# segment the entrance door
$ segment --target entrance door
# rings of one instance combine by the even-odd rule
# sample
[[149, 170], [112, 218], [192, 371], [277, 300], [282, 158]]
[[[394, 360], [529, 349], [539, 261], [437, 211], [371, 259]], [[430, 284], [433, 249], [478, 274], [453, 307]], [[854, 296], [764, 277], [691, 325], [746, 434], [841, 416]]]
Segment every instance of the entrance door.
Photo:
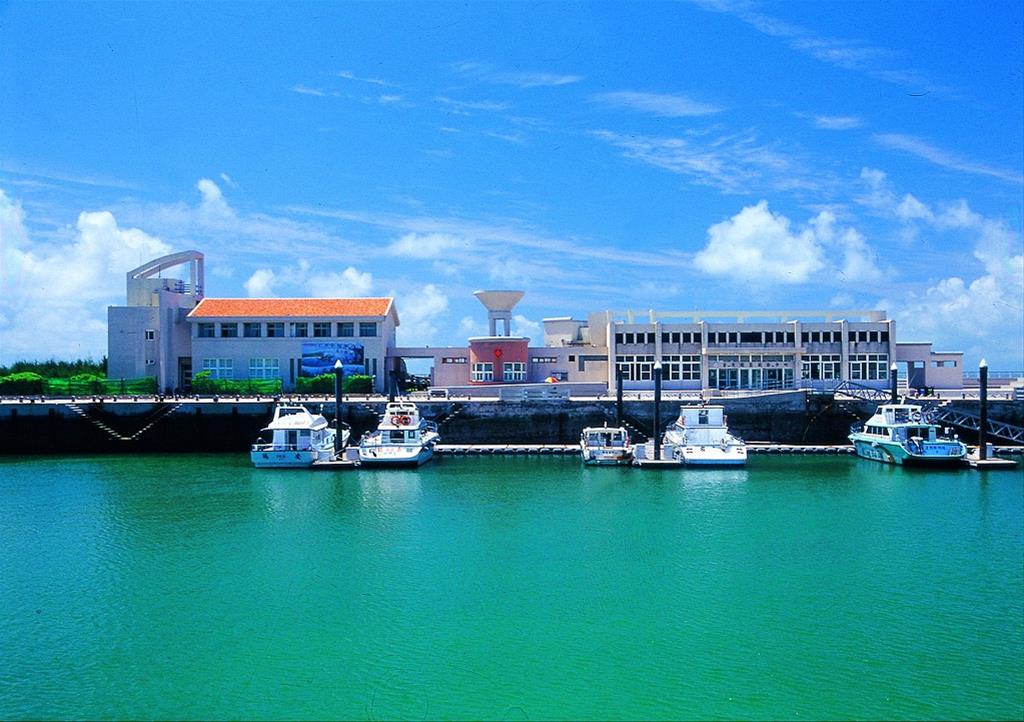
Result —
[[192, 359], [189, 357], [179, 357], [178, 372], [178, 388], [185, 390], [190, 390], [192, 379]]

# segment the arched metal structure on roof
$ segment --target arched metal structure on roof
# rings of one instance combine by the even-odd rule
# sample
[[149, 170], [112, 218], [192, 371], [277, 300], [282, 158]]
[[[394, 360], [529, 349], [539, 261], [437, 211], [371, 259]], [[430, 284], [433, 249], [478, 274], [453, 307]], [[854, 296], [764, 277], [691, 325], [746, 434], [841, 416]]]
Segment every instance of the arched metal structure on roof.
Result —
[[[185, 265], [189, 265], [189, 281], [187, 285], [182, 278], [173, 290], [193, 296], [196, 302], [202, 298], [205, 283], [204, 274], [204, 254], [194, 249], [171, 254], [151, 260], [127, 273], [128, 305], [148, 305], [148, 298], [155, 290], [149, 280], [157, 277], [165, 270]], [[159, 287], [168, 288], [167, 283], [161, 283]]]

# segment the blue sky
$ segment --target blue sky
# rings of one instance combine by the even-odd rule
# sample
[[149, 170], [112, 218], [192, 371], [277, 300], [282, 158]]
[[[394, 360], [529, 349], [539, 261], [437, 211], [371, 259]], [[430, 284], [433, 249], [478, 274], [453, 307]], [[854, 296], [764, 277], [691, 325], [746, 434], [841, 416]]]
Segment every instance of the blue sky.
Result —
[[401, 322], [400, 344], [454, 344], [482, 330], [484, 313], [470, 292], [480, 288], [522, 288], [528, 293], [517, 309], [517, 329], [540, 342], [540, 319], [604, 309], [885, 308], [895, 319], [900, 340], [928, 340], [1009, 371], [1024, 368], [1024, 60], [1022, 3], [704, 3], [342, 3], [326, 5], [0, 3], [0, 360], [104, 354], [106, 305], [123, 303], [124, 273], [144, 259], [193, 247], [207, 255], [207, 293], [212, 296], [396, 295]]

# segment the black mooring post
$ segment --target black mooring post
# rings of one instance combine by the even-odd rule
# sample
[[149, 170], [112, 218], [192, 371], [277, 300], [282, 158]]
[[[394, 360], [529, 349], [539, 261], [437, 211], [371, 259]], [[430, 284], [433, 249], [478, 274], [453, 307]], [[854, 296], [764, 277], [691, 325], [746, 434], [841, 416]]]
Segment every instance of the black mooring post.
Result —
[[660, 411], [662, 376], [662, 368], [660, 363], [656, 363], [653, 368], [654, 380], [654, 460], [661, 460], [661, 440], [660, 436], [661, 426]]
[[987, 460], [987, 445], [986, 438], [988, 409], [987, 408], [988, 367], [984, 359], [980, 362], [979, 369], [980, 401], [979, 440], [979, 453], [978, 458], [981, 460]]
[[890, 366], [890, 403], [894, 404], [898, 403], [898, 368], [895, 362]]
[[623, 423], [623, 373], [621, 367], [617, 366], [616, 371], [616, 422], [618, 427], [622, 427]]
[[389, 370], [387, 375], [388, 397], [389, 402], [394, 402], [395, 398], [396, 374], [394, 370]]
[[336, 433], [334, 443], [334, 449], [336, 457], [341, 452], [342, 438], [341, 422], [342, 402], [343, 376], [343, 367], [339, 359], [334, 366], [334, 372], [335, 380], [334, 384], [335, 406], [335, 425]]

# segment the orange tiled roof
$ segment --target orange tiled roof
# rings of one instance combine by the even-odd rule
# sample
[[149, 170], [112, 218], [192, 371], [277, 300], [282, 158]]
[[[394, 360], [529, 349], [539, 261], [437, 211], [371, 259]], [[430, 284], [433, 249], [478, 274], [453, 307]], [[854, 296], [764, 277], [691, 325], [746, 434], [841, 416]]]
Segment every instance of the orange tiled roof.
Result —
[[250, 298], [243, 299], [221, 298], [205, 298], [189, 313], [190, 318], [251, 317], [266, 318], [315, 317], [357, 317], [386, 316], [391, 308], [393, 299], [386, 297], [376, 298]]

